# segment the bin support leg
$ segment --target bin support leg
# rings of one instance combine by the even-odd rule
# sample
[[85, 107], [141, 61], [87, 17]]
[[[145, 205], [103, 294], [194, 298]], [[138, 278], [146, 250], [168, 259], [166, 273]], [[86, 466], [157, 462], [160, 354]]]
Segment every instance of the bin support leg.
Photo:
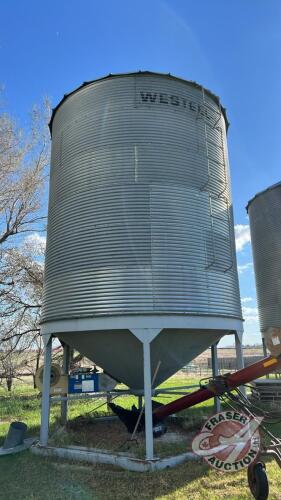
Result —
[[52, 345], [52, 337], [50, 336], [46, 343], [45, 347], [44, 360], [43, 388], [42, 397], [41, 417], [40, 440], [40, 444], [43, 446], [47, 446], [48, 441], [49, 427], [50, 402], [50, 385], [51, 367]]
[[262, 338], [263, 353], [264, 357], [267, 357], [268, 356], [267, 351], [266, 342], [265, 344], [265, 340], [266, 339]]
[[[243, 333], [243, 331], [236, 331], [235, 334], [235, 345], [237, 364], [237, 370], [244, 368], [244, 361], [242, 345]], [[244, 395], [246, 395], [246, 391], [244, 386], [239, 387], [239, 388]]]
[[[161, 329], [149, 328], [135, 328], [130, 330], [138, 339], [142, 344], [143, 352], [143, 366], [144, 388], [144, 400], [145, 422], [145, 430], [146, 452], [146, 460], [153, 460], [153, 428], [152, 407], [152, 403], [151, 399], [152, 395], [152, 391], [151, 362], [151, 357], [150, 353], [151, 347], [151, 343], [157, 336], [160, 333]], [[154, 373], [157, 374], [157, 368]]]
[[[63, 344], [63, 375], [69, 375], [70, 355], [70, 346], [66, 344]], [[67, 399], [62, 401], [61, 402], [61, 422], [64, 427], [67, 424], [68, 416], [68, 403]], [[68, 394], [64, 394], [65, 397]]]
[[237, 370], [244, 368], [244, 362], [242, 344], [243, 332], [241, 332], [237, 331], [236, 333], [235, 331], [235, 344], [237, 363]]
[[[217, 350], [217, 343], [216, 343], [211, 346], [212, 367], [212, 376], [215, 377], [219, 375], [218, 361]], [[218, 397], [215, 397], [214, 400], [214, 409], [216, 413], [220, 412], [221, 408], [221, 406], [220, 401]]]
[[150, 344], [148, 340], [143, 343], [143, 350], [144, 372], [144, 392], [145, 414], [145, 427], [146, 449], [146, 460], [153, 460], [153, 433], [152, 410], [152, 404], [151, 397], [152, 393], [151, 380], [151, 369], [150, 348]]

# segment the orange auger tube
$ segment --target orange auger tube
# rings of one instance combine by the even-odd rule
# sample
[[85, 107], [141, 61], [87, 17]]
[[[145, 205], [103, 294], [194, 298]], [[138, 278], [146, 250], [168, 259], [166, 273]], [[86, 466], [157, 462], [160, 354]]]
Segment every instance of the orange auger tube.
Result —
[[193, 406], [214, 397], [215, 394], [218, 395], [222, 394], [228, 390], [231, 390], [243, 384], [245, 384], [270, 373], [280, 366], [281, 369], [281, 357], [276, 358], [276, 357], [269, 356], [247, 367], [230, 374], [227, 374], [220, 378], [221, 382], [223, 379], [223, 384], [221, 383], [216, 386], [215, 381], [214, 383], [201, 388], [194, 392], [180, 398], [173, 402], [158, 408], [153, 412], [153, 417], [158, 420], [161, 420], [170, 415]]

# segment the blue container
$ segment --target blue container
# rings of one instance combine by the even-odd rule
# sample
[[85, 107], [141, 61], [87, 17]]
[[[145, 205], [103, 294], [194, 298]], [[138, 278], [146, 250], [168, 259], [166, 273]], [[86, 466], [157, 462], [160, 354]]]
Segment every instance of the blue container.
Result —
[[82, 393], [86, 393], [99, 392], [99, 374], [95, 373], [83, 373], [79, 374], [69, 375], [68, 388], [68, 394]]

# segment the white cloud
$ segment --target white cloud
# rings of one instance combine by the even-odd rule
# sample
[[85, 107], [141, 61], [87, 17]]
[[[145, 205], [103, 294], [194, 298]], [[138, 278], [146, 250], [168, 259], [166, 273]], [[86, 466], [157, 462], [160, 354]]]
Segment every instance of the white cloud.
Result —
[[258, 322], [258, 309], [255, 307], [244, 307], [246, 306], [242, 307], [243, 315], [245, 321], [256, 322]]
[[240, 251], [251, 241], [250, 236], [250, 229], [248, 224], [239, 224], [235, 225], [235, 231], [236, 249], [238, 253]]
[[240, 265], [238, 265], [238, 271], [241, 275], [242, 274], [249, 269], [251, 269], [253, 265], [253, 263], [251, 262], [248, 263]]
[[241, 302], [244, 303], [252, 302], [254, 299], [251, 297], [243, 297], [242, 299], [241, 297]]

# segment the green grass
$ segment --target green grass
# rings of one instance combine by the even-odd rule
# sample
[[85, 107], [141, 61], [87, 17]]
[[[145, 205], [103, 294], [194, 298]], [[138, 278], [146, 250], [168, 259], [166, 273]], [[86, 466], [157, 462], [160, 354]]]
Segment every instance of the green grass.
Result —
[[[246, 472], [231, 474], [219, 473], [200, 463], [187, 463], [172, 469], [154, 473], [139, 474], [104, 465], [91, 466], [36, 457], [28, 451], [14, 456], [0, 457], [0, 500], [64, 500], [68, 499], [91, 500], [125, 500], [135, 498], [145, 499], [206, 500], [215, 500], [219, 499], [232, 500], [252, 499], [247, 486]], [[40, 401], [37, 391], [19, 384], [10, 395], [4, 389], [0, 389], [0, 443], [5, 438], [11, 420], [22, 420], [27, 423], [30, 435], [38, 435], [40, 420]], [[270, 483], [270, 499], [281, 500], [281, 472], [275, 462], [270, 462], [267, 466]], [[204, 414], [212, 414], [212, 401], [181, 413], [189, 419], [182, 421], [188, 426], [190, 421], [194, 421]], [[92, 399], [81, 402], [71, 402], [70, 407], [70, 419], [92, 411], [96, 404]], [[51, 418], [51, 434], [57, 428], [60, 410], [60, 405], [52, 405]], [[176, 377], [163, 385], [187, 385], [197, 382], [193, 379]], [[133, 397], [119, 397], [116, 402], [128, 407], [136, 401]], [[160, 400], [165, 404], [171, 400], [171, 396], [161, 396]], [[105, 414], [106, 407], [98, 409], [98, 414]], [[172, 446], [172, 452], [177, 453], [176, 447]]]
[[[195, 463], [187, 463], [178, 467], [159, 472], [142, 474], [130, 472], [107, 466], [90, 466], [73, 463], [58, 462], [36, 457], [28, 452], [13, 457], [1, 458], [0, 491], [0, 498], [7, 500], [75, 500], [130, 500], [134, 498], [144, 499], [207, 500], [243, 500], [252, 498], [247, 487], [246, 473], [226, 474], [216, 472], [204, 465]], [[280, 474], [275, 464], [270, 463], [267, 467], [270, 480], [270, 500], [280, 500], [280, 493], [281, 485]]]

